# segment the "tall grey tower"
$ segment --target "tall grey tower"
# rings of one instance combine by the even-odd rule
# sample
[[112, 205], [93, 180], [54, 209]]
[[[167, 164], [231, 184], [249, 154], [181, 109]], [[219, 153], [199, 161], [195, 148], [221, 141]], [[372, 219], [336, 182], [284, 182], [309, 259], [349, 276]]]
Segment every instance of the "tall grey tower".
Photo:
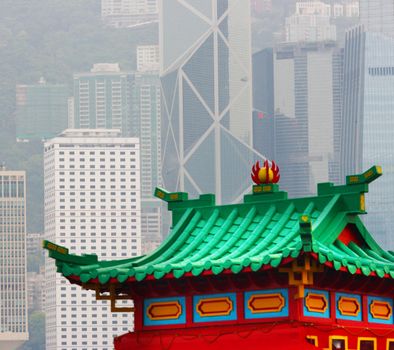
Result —
[[341, 117], [342, 67], [343, 57], [342, 50], [332, 41], [310, 43], [301, 42], [278, 45], [274, 52], [274, 85], [275, 107], [274, 128], [275, 159], [281, 166], [281, 187], [287, 191], [292, 196], [301, 196], [307, 194], [314, 194], [319, 182], [339, 182], [339, 160], [341, 128]]
[[162, 98], [162, 120], [163, 184], [169, 190], [183, 190], [194, 196], [200, 193], [216, 193], [218, 202], [231, 202], [237, 200], [250, 186], [250, 170], [253, 161], [259, 159], [259, 155], [252, 149], [252, 101], [250, 3], [244, 0], [161, 0], [159, 4], [160, 22], [160, 46]]
[[[349, 31], [346, 36], [345, 49], [344, 76], [343, 109], [343, 119], [341, 157], [343, 172], [342, 176], [366, 169], [373, 164], [382, 165], [384, 177], [371, 186], [371, 193], [367, 198], [368, 218], [363, 218], [368, 229], [375, 234], [375, 238], [389, 249], [394, 249], [394, 239], [391, 233], [394, 222], [392, 211], [394, 203], [394, 189], [392, 185], [394, 180], [394, 155], [393, 151], [394, 145], [394, 38], [381, 32], [366, 31], [360, 26]], [[394, 15], [391, 20], [394, 24]]]
[[392, 185], [394, 178], [394, 155], [392, 151], [394, 146], [394, 0], [360, 0], [360, 21], [362, 25], [347, 32], [345, 43], [344, 74], [343, 103], [343, 118], [341, 158], [343, 172], [342, 176], [366, 169], [372, 164], [382, 165], [384, 176], [371, 187], [371, 193], [367, 199], [368, 217], [362, 219], [368, 228], [374, 234], [376, 239], [390, 249], [394, 249], [394, 239], [391, 233], [394, 222], [392, 211], [394, 203], [394, 189]]

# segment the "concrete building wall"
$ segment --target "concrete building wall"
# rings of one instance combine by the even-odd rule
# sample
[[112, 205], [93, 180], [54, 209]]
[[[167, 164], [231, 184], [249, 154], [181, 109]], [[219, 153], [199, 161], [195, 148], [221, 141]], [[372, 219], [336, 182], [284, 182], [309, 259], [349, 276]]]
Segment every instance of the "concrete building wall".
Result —
[[28, 339], [29, 335], [28, 330], [28, 320], [26, 262], [26, 175], [24, 171], [14, 171], [1, 168], [0, 171], [0, 349], [4, 349], [11, 350], [15, 349]]
[[[119, 130], [99, 130], [75, 129], [66, 131], [59, 136], [45, 143], [44, 159], [45, 175], [45, 238], [58, 244], [67, 246], [77, 254], [97, 254], [100, 259], [122, 259], [141, 254], [141, 200], [140, 177], [140, 148], [138, 138], [121, 138]], [[113, 336], [126, 333], [133, 322], [133, 314], [111, 314], [109, 302], [96, 301], [94, 294], [71, 285], [58, 274], [52, 261], [46, 259], [46, 350], [62, 350], [78, 348], [108, 350], [113, 348]]]

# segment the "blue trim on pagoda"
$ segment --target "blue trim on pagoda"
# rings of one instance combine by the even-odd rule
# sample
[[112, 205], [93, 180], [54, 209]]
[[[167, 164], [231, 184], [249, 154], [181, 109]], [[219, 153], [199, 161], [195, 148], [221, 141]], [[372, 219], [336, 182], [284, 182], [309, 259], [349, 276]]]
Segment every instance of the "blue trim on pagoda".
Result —
[[[236, 293], [225, 293], [223, 294], [214, 294], [193, 296], [193, 320], [195, 323], [210, 322], [215, 322], [232, 321], [237, 320], [237, 306]], [[231, 302], [230, 310], [227, 315], [223, 315], [219, 316], [209, 315], [205, 316], [200, 314], [197, 309], [199, 302], [203, 302], [204, 300], [215, 299], [221, 298], [228, 298]]]
[[[311, 289], [305, 289], [305, 295], [303, 309], [304, 316], [310, 317], [325, 318], [330, 318], [330, 295], [328, 291]], [[307, 298], [309, 294], [315, 294], [324, 296], [325, 300], [326, 305], [327, 304], [324, 312], [316, 312], [308, 310], [307, 306], [306, 305], [306, 298]]]
[[[245, 292], [244, 297], [244, 301], [245, 319], [259, 319], [268, 318], [285, 317], [289, 317], [289, 304], [288, 289], [273, 289], [271, 290], [262, 290], [247, 292]], [[272, 312], [259, 311], [252, 312], [249, 306], [250, 297], [262, 295], [267, 295], [269, 294], [277, 294], [281, 296], [284, 300], [284, 305], [280, 309], [280, 311]]]
[[[335, 293], [335, 301], [336, 317], [339, 319], [354, 321], [362, 321], [362, 299], [360, 295], [344, 293]], [[351, 298], [357, 300], [359, 309], [357, 315], [358, 316], [343, 315], [341, 311], [340, 311], [338, 307], [339, 305], [339, 301], [341, 297]]]
[[[144, 300], [144, 307], [143, 322], [145, 326], [154, 326], [173, 325], [186, 324], [186, 304], [185, 297], [171, 297], [169, 298], [152, 298]], [[169, 316], [165, 319], [155, 320], [148, 316], [148, 310], [150, 306], [157, 304], [161, 304], [164, 303], [178, 303], [181, 308], [179, 315], [175, 316]]]
[[[370, 296], [369, 295], [367, 299], [368, 301], [368, 322], [373, 323], [389, 324], [392, 325], [394, 320], [393, 313], [393, 299], [389, 298]], [[391, 309], [390, 316], [388, 319], [377, 318], [372, 315], [371, 310], [371, 304], [375, 301], [387, 303], [388, 303]]]

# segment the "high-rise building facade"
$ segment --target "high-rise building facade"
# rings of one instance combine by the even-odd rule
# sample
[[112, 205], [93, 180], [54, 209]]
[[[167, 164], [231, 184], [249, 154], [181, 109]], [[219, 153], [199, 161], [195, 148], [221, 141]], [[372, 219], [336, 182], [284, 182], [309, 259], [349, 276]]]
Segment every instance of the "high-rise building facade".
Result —
[[338, 182], [339, 178], [341, 122], [342, 70], [343, 53], [334, 42], [285, 44], [278, 47], [274, 54], [274, 73], [275, 119], [274, 127], [275, 137], [275, 159], [281, 167], [281, 185], [290, 195], [295, 197], [307, 193], [312, 194], [316, 193], [316, 187], [318, 182]]
[[296, 2], [296, 10], [294, 14], [286, 18], [286, 23], [285, 27], [286, 31], [286, 42], [312, 42], [328, 40], [336, 40], [336, 27], [330, 23], [331, 13], [331, 5], [318, 1], [309, 1], [305, 2]]
[[26, 264], [26, 178], [24, 171], [10, 171], [1, 166], [0, 171], [0, 349], [15, 350], [30, 337], [28, 331]]
[[17, 140], [25, 141], [34, 140], [39, 140], [51, 138], [60, 132], [67, 128], [68, 122], [67, 102], [68, 98], [68, 91], [66, 85], [47, 84], [42, 77], [38, 84], [30, 85], [16, 85], [16, 136]]
[[254, 147], [259, 153], [263, 154], [269, 159], [275, 159], [275, 140], [274, 107], [274, 75], [273, 52], [273, 48], [267, 48], [253, 54], [252, 58], [253, 70], [253, 139]]
[[158, 0], [101, 0], [101, 14], [103, 22], [108, 26], [117, 27], [127, 27], [153, 21], [157, 21], [158, 15]]
[[27, 255], [29, 255], [36, 256], [40, 254], [44, 257], [44, 253], [42, 248], [43, 234], [41, 233], [28, 233], [26, 236], [26, 245]]
[[141, 192], [142, 198], [151, 198], [156, 187], [161, 184], [161, 142], [160, 127], [161, 123], [160, 116], [160, 81], [157, 73], [135, 73], [133, 77], [132, 90], [132, 101], [131, 136], [140, 138], [141, 170]]
[[[140, 215], [140, 182], [139, 141], [135, 138], [122, 138], [118, 130], [107, 130], [69, 129], [57, 137], [45, 143], [44, 157], [45, 213], [45, 238], [57, 243], [69, 246], [73, 252], [86, 254], [95, 253], [102, 259], [120, 259], [130, 256], [136, 256], [141, 254]], [[132, 322], [130, 314], [111, 314], [109, 305], [105, 302], [97, 301], [91, 292], [78, 290], [73, 286], [62, 281], [53, 263], [46, 261], [46, 301], [45, 305], [46, 319], [46, 350], [92, 349], [113, 349], [113, 336], [125, 333]]]
[[388, 35], [394, 36], [394, 0], [359, 0], [360, 16], [360, 22], [364, 27], [365, 31], [375, 32], [379, 32]]
[[90, 72], [77, 74], [74, 75], [74, 120], [73, 124], [75, 128], [95, 128], [120, 129], [125, 137], [129, 132], [130, 106], [130, 87], [131, 75], [120, 70], [119, 64], [100, 63], [94, 65]]
[[27, 272], [27, 285], [28, 307], [30, 312], [39, 311], [37, 312], [42, 312], [45, 304], [45, 278], [44, 265], [41, 266], [39, 271], [33, 271]]
[[141, 45], [137, 47], [137, 72], [144, 72], [148, 71], [150, 72], [154, 71], [158, 73], [159, 71], [159, 45]]
[[156, 247], [162, 241], [161, 222], [161, 218], [162, 202], [152, 196], [156, 187], [161, 185], [161, 107], [160, 82], [158, 72], [155, 72], [137, 72], [133, 75], [131, 103], [132, 107], [131, 114], [131, 137], [138, 137], [140, 141], [141, 195], [141, 228], [142, 244], [143, 254]]
[[68, 128], [75, 128], [74, 123], [75, 118], [74, 114], [75, 112], [74, 101], [74, 97], [69, 97], [67, 103], [68, 101]]
[[392, 214], [392, 208], [394, 204], [394, 189], [392, 185], [394, 178], [394, 155], [392, 151], [394, 146], [394, 38], [381, 32], [366, 32], [361, 26], [348, 32], [346, 38], [345, 52], [344, 79], [343, 132], [341, 157], [344, 176], [373, 164], [381, 165], [385, 176], [375, 183], [367, 200], [369, 217], [364, 220], [369, 230], [375, 234], [375, 238], [389, 249], [394, 249], [394, 239], [391, 233], [394, 222]]
[[252, 163], [259, 159], [259, 155], [253, 150], [252, 123], [252, 90], [250, 2], [242, 0], [210, 0], [202, 1], [160, 0], [160, 47], [162, 98], [162, 121], [163, 179], [164, 187], [171, 191], [180, 190], [186, 191], [193, 197], [200, 193], [216, 193], [217, 201], [227, 203], [238, 200], [250, 186], [249, 176]]

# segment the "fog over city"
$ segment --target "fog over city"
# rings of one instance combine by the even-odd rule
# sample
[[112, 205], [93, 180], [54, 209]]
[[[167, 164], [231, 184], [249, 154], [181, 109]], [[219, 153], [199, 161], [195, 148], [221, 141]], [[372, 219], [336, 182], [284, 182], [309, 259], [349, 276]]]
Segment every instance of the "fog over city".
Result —
[[[215, 265], [208, 257], [209, 248], [218, 249], [212, 254], [226, 265], [212, 274], [221, 274], [236, 251], [221, 255], [225, 239], [213, 238], [227, 229], [234, 235], [242, 229], [230, 229], [232, 220], [239, 226], [253, 224], [250, 235], [259, 223], [242, 209], [224, 209], [230, 218], [209, 219], [200, 207], [256, 202], [250, 191], [269, 191], [273, 201], [336, 194], [336, 199], [323, 211], [319, 199], [304, 211], [315, 226], [318, 211], [334, 220], [335, 200], [346, 206], [339, 198], [342, 187], [331, 191], [318, 184], [349, 185], [353, 180], [364, 189], [352, 217], [352, 227], [363, 225], [384, 250], [394, 250], [394, 185], [394, 0], [0, 0], [0, 350], [100, 350], [123, 349], [114, 339], [143, 326], [169, 326], [178, 322], [139, 318], [135, 299], [126, 297], [121, 285], [130, 280], [161, 279], [174, 263], [173, 277], [184, 278], [180, 271], [196, 276]], [[185, 270], [175, 258], [179, 243], [191, 244], [184, 234], [175, 239], [176, 230], [192, 231], [186, 224], [200, 219], [204, 219], [192, 235], [198, 242], [182, 252], [189, 265]], [[251, 179], [252, 165], [269, 160], [263, 179], [255, 174], [256, 181]], [[117, 276], [111, 268], [114, 260], [123, 260]], [[168, 236], [174, 250], [162, 253]], [[288, 216], [294, 221], [299, 207], [295, 204]], [[238, 248], [249, 242], [239, 233]], [[203, 240], [202, 235], [215, 226], [211, 237]], [[141, 271], [144, 260], [148, 256], [148, 272]], [[99, 266], [95, 272], [87, 271], [90, 265]], [[189, 324], [192, 316], [179, 315]], [[161, 257], [161, 270], [153, 270]], [[117, 284], [106, 289], [116, 277]], [[164, 302], [156, 295], [154, 302]]]

